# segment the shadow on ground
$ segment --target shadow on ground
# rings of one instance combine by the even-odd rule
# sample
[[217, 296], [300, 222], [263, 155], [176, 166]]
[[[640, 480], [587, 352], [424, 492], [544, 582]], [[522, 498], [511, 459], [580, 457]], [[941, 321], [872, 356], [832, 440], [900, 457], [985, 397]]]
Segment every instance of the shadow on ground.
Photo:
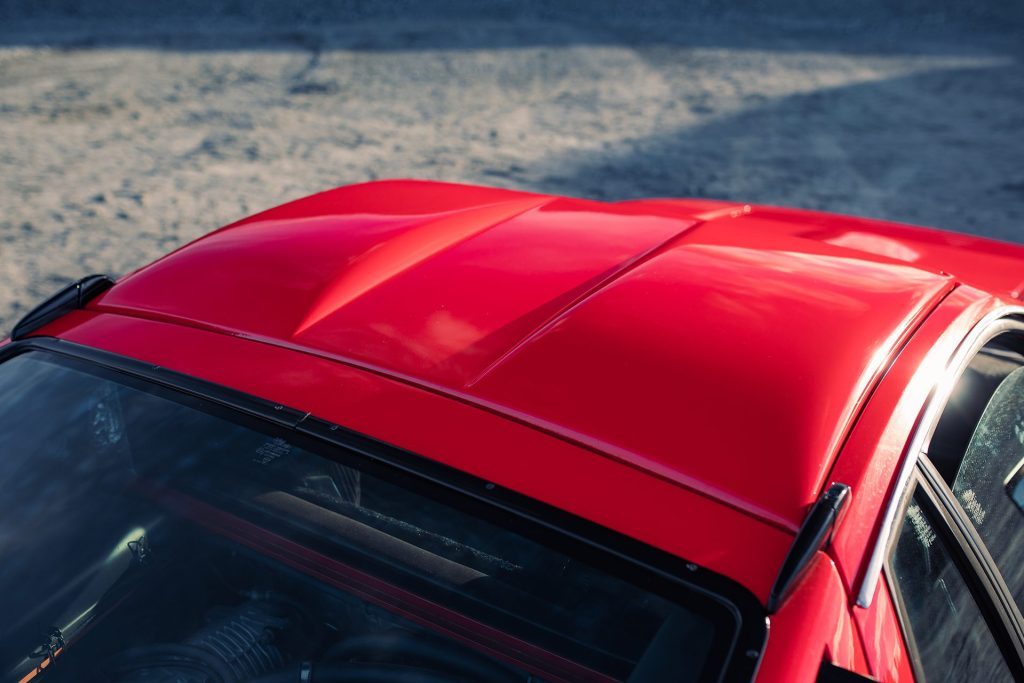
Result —
[[[0, 3], [0, 45], [53, 45], [71, 49], [106, 47], [139, 47], [179, 50], [360, 50], [364, 51], [490, 49], [538, 46], [607, 45], [656, 45], [891, 54], [947, 52], [950, 43], [974, 30], [1012, 42], [1024, 32], [1024, 3], [959, 0], [851, 0], [824, 4], [815, 0], [643, 0], [375, 0], [309, 0], [302, 2], [263, 0], [6, 0]], [[933, 41], [905, 40], [907, 34], [931, 33]], [[726, 22], [730, 31], [715, 30]]]
[[409, 177], [496, 185], [611, 200], [647, 196], [702, 196], [848, 212], [1024, 242], [1024, 3], [969, 3], [964, 0], [852, 0], [817, 9], [810, 0], [689, 0], [631, 3], [609, 0], [558, 2], [496, 0], [289, 2], [220, 0], [140, 3], [133, 0], [0, 0], [0, 261], [0, 328], [65, 281], [92, 272], [125, 273], [208, 231], [271, 205], [334, 186], [384, 177]]
[[[776, 101], [751, 101], [749, 107], [699, 125], [622, 142], [596, 152], [569, 152], [538, 162], [542, 178], [508, 176], [508, 180], [544, 192], [578, 194], [599, 199], [688, 196], [707, 197], [851, 213], [975, 233], [1012, 241], [1024, 241], [1024, 80], [1022, 65], [1006, 61], [990, 66], [944, 70], [788, 96]], [[702, 107], [699, 100], [681, 105]]]

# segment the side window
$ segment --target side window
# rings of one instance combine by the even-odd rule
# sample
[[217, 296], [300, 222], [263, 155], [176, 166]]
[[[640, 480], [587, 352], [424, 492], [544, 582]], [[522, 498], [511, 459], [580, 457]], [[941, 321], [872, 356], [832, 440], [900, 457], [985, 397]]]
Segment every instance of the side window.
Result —
[[[944, 475], [958, 501], [994, 559], [1018, 607], [1024, 610], [1024, 476], [1021, 470], [1024, 462], [1024, 370], [1019, 356], [1000, 346], [1006, 343], [997, 340], [984, 349], [971, 363], [941, 419], [929, 455], [933, 461], [943, 461]], [[941, 438], [950, 432], [941, 430], [955, 421], [954, 409], [970, 415], [969, 430], [962, 426], [960, 439]]]
[[1021, 476], [1021, 465], [1024, 460], [1024, 367], [1011, 373], [999, 386], [989, 402], [978, 424], [953, 482], [953, 492], [987, 546], [1018, 606], [1024, 609], [1024, 513], [1018, 501], [1024, 501], [1024, 481]]
[[890, 561], [891, 582], [898, 590], [899, 603], [909, 630], [911, 645], [916, 651], [922, 672], [929, 683], [973, 680], [984, 681], [1012, 681], [1013, 677], [978, 605], [954, 558], [944, 536], [933, 521], [930, 505], [918, 490], [907, 507]]

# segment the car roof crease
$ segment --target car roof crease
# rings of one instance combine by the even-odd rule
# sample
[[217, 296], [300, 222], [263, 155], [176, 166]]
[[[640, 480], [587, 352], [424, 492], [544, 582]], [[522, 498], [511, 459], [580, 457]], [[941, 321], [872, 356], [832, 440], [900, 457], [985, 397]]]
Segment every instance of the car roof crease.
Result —
[[[876, 224], [840, 219], [835, 227], [817, 216], [763, 214], [757, 206], [681, 200], [611, 203], [458, 186], [392, 182], [343, 188], [259, 214], [121, 282], [87, 309], [208, 331], [325, 359], [443, 396], [525, 425], [746, 512], [749, 516], [792, 533], [829, 470], [865, 399], [903, 335], [952, 283], [919, 246], [920, 261], [904, 259], [848, 237], [882, 231]], [[743, 482], [728, 471], [733, 454], [764, 451], [765, 438], [776, 444], [777, 465], [791, 468], [794, 475], [767, 487]], [[727, 429], [732, 398], [722, 377], [756, 388], [748, 430]], [[766, 459], [755, 466], [762, 480], [774, 467]], [[274, 286], [267, 287], [267, 268], [279, 268]]]
[[483, 204], [435, 215], [431, 220], [419, 223], [413, 229], [374, 246], [338, 272], [324, 287], [292, 334], [293, 339], [361, 296], [421, 263], [522, 215], [556, 201], [553, 196], [527, 196], [504, 201]]
[[335, 362], [450, 399], [489, 413], [583, 449], [622, 465], [639, 471], [736, 511], [789, 534], [796, 534], [797, 526], [788, 520], [719, 488], [674, 469], [662, 466], [639, 453], [586, 435], [545, 419], [475, 395], [388, 368], [349, 357], [276, 338], [245, 332], [166, 314], [128, 308], [104, 306], [99, 313], [175, 325], [263, 344]]
[[541, 336], [579, 307], [608, 287], [640, 266], [675, 246], [681, 239], [703, 224], [700, 220], [690, 224], [668, 238], [622, 263], [605, 277], [572, 299], [518, 340], [464, 385], [468, 389], [476, 385], [532, 341]]

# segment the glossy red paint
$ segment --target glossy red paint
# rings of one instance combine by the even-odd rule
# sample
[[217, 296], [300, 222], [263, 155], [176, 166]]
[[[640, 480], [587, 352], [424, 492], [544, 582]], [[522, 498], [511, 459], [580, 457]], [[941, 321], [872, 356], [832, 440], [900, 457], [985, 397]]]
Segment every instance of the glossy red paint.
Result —
[[849, 590], [854, 590], [863, 574], [889, 492], [894, 484], [897, 470], [904, 459], [909, 442], [928, 398], [957, 347], [978, 320], [1000, 305], [999, 301], [974, 288], [963, 286], [950, 295], [922, 325], [884, 377], [863, 412], [831, 474], [830, 479], [850, 484], [854, 491], [844, 522], [833, 538], [832, 550], [841, 575]]
[[706, 200], [683, 199], [643, 200], [646, 205], [657, 203], [673, 207], [688, 215], [704, 220], [728, 216], [733, 217], [754, 214], [762, 230], [771, 235], [796, 237], [841, 247], [872, 256], [909, 264], [928, 271], [950, 273], [959, 281], [996, 295], [1019, 300], [1024, 296], [1024, 277], [1020, 265], [1024, 258], [1024, 246], [930, 228], [828, 213], [776, 207], [746, 205]]
[[757, 679], [763, 683], [788, 683], [792, 681], [815, 681], [822, 662], [828, 661], [844, 669], [864, 675], [869, 673], [861, 642], [850, 615], [846, 593], [833, 564], [827, 555], [819, 552], [811, 564], [797, 589], [772, 620], [769, 642]]
[[775, 232], [818, 241], [910, 264], [926, 270], [953, 273], [958, 281], [998, 295], [1019, 299], [1024, 288], [1024, 272], [1020, 269], [1024, 256], [1024, 247], [952, 232], [817, 212], [760, 207], [756, 214], [772, 224], [769, 229]]
[[473, 394], [572, 431], [576, 438], [665, 478], [713, 496], [783, 528], [795, 529], [823, 484], [834, 453], [869, 386], [900, 339], [950, 289], [947, 279], [894, 264], [857, 260], [841, 250], [821, 249], [815, 242], [762, 239], [757, 225], [745, 226], [742, 220], [725, 219], [696, 227], [679, 244], [635, 268], [523, 342], [470, 388]]
[[[768, 233], [761, 220], [742, 212], [702, 223], [666, 203], [610, 205], [514, 193], [484, 191], [409, 182], [347, 187], [262, 214], [206, 237], [127, 278], [93, 304], [93, 310], [195, 325], [345, 362], [503, 413], [790, 531], [799, 526], [805, 506], [813, 501], [863, 395], [900, 339], [953, 285], [948, 277], [818, 241]], [[729, 208], [701, 206], [702, 216], [720, 215]], [[736, 402], [743, 404], [742, 429], [737, 429]]]
[[900, 629], [896, 611], [887, 581], [884, 575], [876, 588], [875, 598], [868, 609], [855, 611], [854, 618], [860, 634], [869, 668], [873, 677], [881, 682], [911, 681], [914, 677], [911, 663], [907, 648]]
[[[430, 194], [420, 195], [418, 183], [407, 201], [403, 184], [383, 193], [387, 185], [355, 186], [324, 195], [321, 203], [338, 207], [323, 215], [307, 216], [305, 211], [271, 213], [206, 237], [126, 280], [102, 300], [101, 310], [183, 319], [352, 360], [400, 376], [451, 389], [463, 389], [520, 340], [605, 281], [696, 222], [630, 210], [603, 212], [593, 203], [524, 195], [477, 205], [478, 197], [454, 209]], [[255, 296], [260, 305], [238, 307], [237, 302]], [[399, 213], [389, 212], [387, 206], [400, 206]]]
[[957, 235], [858, 219], [705, 200], [650, 200], [609, 204], [450, 184], [392, 181], [342, 188], [284, 205], [219, 230], [128, 276], [88, 306], [38, 331], [147, 361], [298, 408], [546, 502], [691, 561], [743, 584], [763, 602], [809, 505], [830, 480], [850, 484], [853, 499], [827, 553], [821, 553], [788, 602], [771, 620], [771, 634], [761, 673], [764, 680], [812, 680], [822, 659], [886, 680], [910, 674], [889, 601], [876, 600], [868, 611], [852, 606], [896, 472], [927, 396], [957, 345], [984, 314], [1019, 294], [1024, 277], [1024, 249]]
[[[494, 482], [637, 539], [741, 582], [764, 601], [791, 540], [792, 536], [721, 504], [624, 464], [478, 406], [313, 355], [184, 326], [117, 315], [81, 311], [67, 315], [45, 331], [64, 339], [136, 358], [313, 413], [322, 418]], [[743, 546], [723, 547], [722, 536], [749, 539]], [[749, 562], [752, 553], [761, 561]]]

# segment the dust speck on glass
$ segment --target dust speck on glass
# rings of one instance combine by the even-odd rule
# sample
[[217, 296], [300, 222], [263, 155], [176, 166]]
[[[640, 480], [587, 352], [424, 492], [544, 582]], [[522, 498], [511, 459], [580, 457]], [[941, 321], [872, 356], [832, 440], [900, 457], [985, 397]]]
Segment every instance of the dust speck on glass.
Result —
[[1019, 607], [1024, 608], [1024, 517], [1019, 498], [1024, 490], [1021, 467], [1024, 460], [1024, 445], [1020, 436], [1024, 431], [1024, 367], [1011, 371], [998, 386], [988, 401], [973, 433], [952, 484], [952, 490], [978, 531], [996, 562]]

